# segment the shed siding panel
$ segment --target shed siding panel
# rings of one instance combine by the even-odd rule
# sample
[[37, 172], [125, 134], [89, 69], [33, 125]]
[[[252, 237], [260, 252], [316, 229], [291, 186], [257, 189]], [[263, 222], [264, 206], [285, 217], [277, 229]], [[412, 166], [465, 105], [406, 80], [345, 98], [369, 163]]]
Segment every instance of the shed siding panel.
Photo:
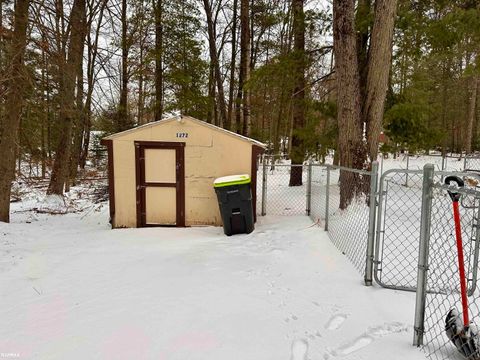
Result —
[[114, 139], [113, 143], [115, 174], [115, 197], [118, 210], [116, 208], [115, 219], [116, 227], [136, 227], [136, 189], [135, 166], [135, 149], [133, 141], [115, 141]]

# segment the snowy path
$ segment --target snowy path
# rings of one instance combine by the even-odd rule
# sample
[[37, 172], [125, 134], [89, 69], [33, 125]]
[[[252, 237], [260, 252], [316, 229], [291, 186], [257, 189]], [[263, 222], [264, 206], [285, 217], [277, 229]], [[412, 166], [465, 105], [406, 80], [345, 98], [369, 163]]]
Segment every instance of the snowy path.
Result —
[[411, 346], [414, 294], [364, 287], [355, 269], [332, 245], [325, 234], [306, 217], [262, 218], [254, 233], [226, 238], [219, 227], [180, 229], [164, 228], [108, 230], [104, 212], [81, 219], [79, 215], [45, 216], [30, 224], [0, 224], [0, 316], [4, 325], [0, 330], [0, 354], [14, 354], [17, 359], [116, 359], [254, 360], [399, 359], [424, 359], [424, 354]]

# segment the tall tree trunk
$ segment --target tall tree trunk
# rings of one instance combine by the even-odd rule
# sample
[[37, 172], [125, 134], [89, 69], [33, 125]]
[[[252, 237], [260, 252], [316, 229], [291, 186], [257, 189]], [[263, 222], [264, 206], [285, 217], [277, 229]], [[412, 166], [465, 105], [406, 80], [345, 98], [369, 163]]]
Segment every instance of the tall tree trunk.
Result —
[[[290, 157], [292, 165], [302, 165], [305, 157], [305, 150], [303, 144], [303, 140], [300, 135], [301, 131], [305, 125], [305, 72], [306, 68], [305, 59], [305, 30], [304, 7], [304, 0], [292, 0], [293, 22], [294, 44], [294, 62], [295, 60], [294, 72], [295, 84], [293, 96], [292, 111], [293, 118], [292, 122], [293, 126]], [[291, 170], [290, 177], [289, 186], [302, 186], [302, 166], [293, 166]]]
[[117, 131], [122, 131], [130, 128], [128, 105], [128, 59], [129, 45], [127, 42], [127, 0], [122, 0], [121, 17], [122, 34], [121, 35], [121, 50], [122, 54], [121, 59], [121, 78], [120, 99], [117, 123]]
[[360, 80], [360, 95], [361, 99], [365, 99], [365, 93], [367, 84], [367, 80], [369, 56], [368, 50], [371, 27], [371, 9], [372, 7], [371, 0], [358, 0], [356, 15], [357, 35], [357, 47], [358, 65]]
[[[4, 0], [0, 0], [0, 57], [0, 73], [3, 74], [5, 73], [4, 65], [5, 59], [5, 43], [3, 33], [2, 35], [3, 29], [3, 6]], [[2, 133], [2, 125], [4, 118], [4, 99], [5, 101], [4, 92], [4, 88], [3, 81], [0, 76], [0, 135], [1, 137]]]
[[91, 37], [91, 20], [89, 23], [90, 27], [87, 31], [87, 73], [87, 91], [85, 99], [84, 114], [85, 124], [84, 137], [82, 143], [82, 150], [80, 158], [80, 166], [83, 170], [85, 167], [89, 149], [90, 141], [90, 136], [92, 121], [92, 101], [95, 79], [95, 66], [98, 49], [98, 43], [102, 26], [104, 11], [107, 5], [108, 0], [103, 0], [103, 1], [99, 10], [97, 27], [95, 33], [95, 37], [93, 43]]
[[237, 16], [238, 0], [234, 0], [233, 3], [232, 28], [231, 53], [230, 74], [229, 89], [228, 114], [227, 122], [225, 125], [225, 129], [231, 130], [233, 121], [233, 102], [234, 98], [235, 78], [236, 58], [237, 38], [236, 34], [237, 28]]
[[137, 112], [137, 122], [140, 126], [145, 123], [144, 116], [145, 97], [144, 92], [144, 61], [145, 63], [144, 51], [145, 43], [143, 35], [142, 35], [139, 46], [140, 46], [139, 60], [138, 89]]
[[155, 121], [161, 120], [163, 115], [163, 81], [164, 83], [163, 73], [164, 69], [163, 68], [163, 0], [156, 0], [156, 3], [154, 3], [155, 11], [155, 111], [154, 109], [155, 117]]
[[68, 192], [70, 188], [70, 184], [75, 185], [76, 178], [78, 174], [78, 170], [82, 148], [82, 141], [84, 137], [85, 125], [85, 119], [83, 99], [84, 98], [83, 77], [83, 55], [78, 63], [76, 87], [76, 101], [75, 105], [76, 109], [76, 116], [74, 117], [73, 136], [73, 140], [70, 158], [70, 169], [69, 180], [65, 185], [65, 191]]
[[251, 130], [250, 115], [250, 99], [249, 90], [245, 87], [245, 83], [249, 81], [250, 75], [250, 31], [249, 0], [241, 0], [240, 18], [241, 28], [240, 57], [240, 72], [241, 84], [239, 80], [239, 91], [242, 95], [242, 134], [248, 136]]
[[210, 0], [203, 0], [204, 6], [205, 11], [207, 19], [207, 27], [209, 46], [210, 59], [212, 63], [214, 72], [214, 78], [217, 89], [218, 108], [220, 111], [220, 125], [222, 126], [227, 123], [227, 111], [224, 92], [223, 86], [222, 75], [220, 70], [220, 66], [218, 56], [216, 41], [216, 31], [215, 29], [216, 25], [213, 19], [212, 8]]
[[9, 67], [8, 66], [9, 79], [7, 83], [6, 106], [6, 115], [3, 125], [3, 130], [0, 135], [0, 221], [5, 222], [9, 222], [11, 185], [15, 175], [15, 152], [18, 141], [18, 133], [22, 109], [24, 94], [24, 90], [26, 85], [24, 59], [25, 50], [27, 41], [26, 36], [28, 17], [29, 0], [17, 0], [15, 5], [14, 16], [14, 31], [10, 46], [8, 53]]
[[64, 188], [69, 176], [69, 165], [70, 151], [72, 143], [72, 130], [74, 118], [77, 114], [75, 106], [75, 89], [78, 65], [83, 55], [84, 42], [86, 31], [86, 8], [85, 0], [75, 0], [73, 4], [70, 19], [71, 28], [67, 59], [62, 69], [60, 69], [60, 92], [62, 95], [60, 99], [60, 123], [61, 135], [57, 145], [50, 183], [47, 192], [49, 194], [63, 194]]
[[465, 148], [466, 154], [470, 154], [472, 151], [472, 145], [473, 131], [475, 119], [476, 105], [478, 84], [479, 80], [477, 76], [473, 75], [468, 80], [468, 104], [467, 119], [465, 135]]
[[[337, 97], [337, 115], [339, 136], [338, 141], [338, 148], [340, 165], [357, 169], [363, 167], [365, 150], [362, 138], [362, 128], [360, 108], [360, 87], [357, 54], [357, 42], [355, 28], [355, 0], [335, 0], [333, 4], [333, 17], [334, 51], [336, 65]], [[340, 171], [340, 208], [345, 210], [355, 195], [355, 185], [357, 178], [353, 172]]]
[[397, 0], [377, 0], [375, 4], [375, 17], [371, 35], [368, 64], [367, 81], [362, 116], [367, 128], [367, 144], [369, 152], [370, 161], [377, 161], [379, 138], [383, 120], [385, 101], [387, 92], [392, 55], [392, 46], [394, 26], [397, 4]]
[[46, 160], [47, 162], [46, 136], [50, 113], [49, 104], [49, 98], [48, 83], [49, 81], [47, 69], [47, 57], [45, 52], [42, 48], [42, 70], [41, 74], [42, 80], [42, 92], [46, 92], [46, 96], [42, 94], [42, 104], [44, 111], [41, 118], [42, 119], [41, 128], [41, 178], [45, 180], [46, 174]]
[[215, 99], [216, 94], [215, 90], [214, 67], [212, 62], [211, 61], [209, 68], [208, 94], [208, 104], [207, 119], [207, 123], [214, 124], [215, 122], [215, 106], [216, 108]]
[[444, 135], [442, 145], [442, 156], [445, 157], [447, 153], [448, 147], [449, 137], [450, 135], [448, 131], [447, 111], [448, 89], [447, 85], [448, 77], [448, 70], [446, 70], [450, 67], [450, 63], [448, 60], [447, 64], [443, 63], [442, 66], [442, 94], [441, 115], [442, 127], [445, 132]]

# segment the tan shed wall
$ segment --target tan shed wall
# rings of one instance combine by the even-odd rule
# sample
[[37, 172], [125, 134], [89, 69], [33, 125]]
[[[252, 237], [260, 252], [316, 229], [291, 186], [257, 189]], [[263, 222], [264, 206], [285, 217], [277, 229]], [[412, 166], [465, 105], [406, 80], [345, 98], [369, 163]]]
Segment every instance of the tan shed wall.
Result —
[[[134, 141], [150, 141], [185, 142], [185, 206], [186, 214], [185, 221], [187, 226], [198, 225], [222, 225], [213, 183], [215, 178], [228, 175], [239, 174], [251, 174], [251, 158], [252, 144], [220, 131], [206, 127], [184, 118], [184, 123], [173, 121], [168, 122], [129, 133], [117, 138], [113, 139], [115, 196], [116, 205], [115, 220], [115, 227], [136, 227], [136, 189], [135, 166], [135, 152]], [[188, 138], [177, 138], [177, 133], [188, 133]], [[173, 202], [172, 208], [176, 207]]]

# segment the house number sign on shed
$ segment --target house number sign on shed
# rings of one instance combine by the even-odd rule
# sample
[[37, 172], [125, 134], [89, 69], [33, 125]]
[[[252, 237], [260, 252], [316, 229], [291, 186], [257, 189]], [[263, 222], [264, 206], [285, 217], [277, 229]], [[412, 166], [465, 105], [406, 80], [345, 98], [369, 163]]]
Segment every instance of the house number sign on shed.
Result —
[[188, 138], [188, 133], [184, 132], [177, 132], [176, 135], [177, 138]]

